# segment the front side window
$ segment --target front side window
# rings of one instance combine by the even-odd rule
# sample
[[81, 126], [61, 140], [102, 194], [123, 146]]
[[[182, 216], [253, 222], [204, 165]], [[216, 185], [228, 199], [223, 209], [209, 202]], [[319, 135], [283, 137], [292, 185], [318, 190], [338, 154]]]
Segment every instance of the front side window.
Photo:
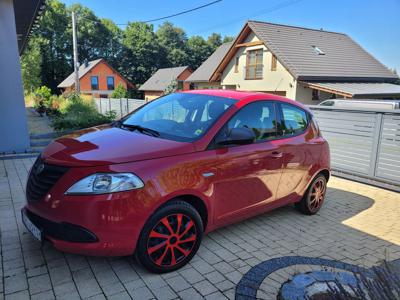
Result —
[[246, 79], [262, 79], [263, 77], [263, 49], [256, 49], [258, 50], [253, 50], [247, 51], [246, 72], [245, 80]]
[[114, 81], [114, 77], [112, 76], [108, 76], [107, 79], [107, 89], [110, 90], [114, 90], [115, 86]]
[[254, 133], [256, 137], [255, 141], [257, 142], [269, 140], [273, 139], [277, 137], [277, 126], [275, 108], [275, 103], [268, 101], [262, 101], [249, 104], [244, 107], [229, 120], [225, 128], [226, 134], [229, 134], [229, 131], [234, 128], [247, 128], [251, 129]]
[[180, 141], [193, 141], [204, 135], [226, 110], [234, 104], [236, 100], [220, 97], [206, 95], [179, 93], [173, 93], [153, 101], [135, 111], [122, 120], [122, 126], [127, 125], [137, 125], [157, 131], [160, 137]]
[[280, 123], [279, 130], [280, 134], [284, 136], [289, 136], [298, 134], [304, 131], [308, 127], [308, 122], [307, 113], [302, 109], [292, 105], [284, 103], [280, 103], [281, 111], [282, 122]]
[[91, 76], [91, 89], [93, 90], [97, 90], [99, 89], [98, 82], [98, 76]]

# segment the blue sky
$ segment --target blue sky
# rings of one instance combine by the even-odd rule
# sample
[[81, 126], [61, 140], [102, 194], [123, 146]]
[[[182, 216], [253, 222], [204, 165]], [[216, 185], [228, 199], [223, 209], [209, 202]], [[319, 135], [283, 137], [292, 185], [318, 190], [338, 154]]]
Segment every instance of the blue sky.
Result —
[[[388, 67], [397, 69], [400, 74], [400, 0], [333, 0], [329, 1], [316, 0], [224, 0], [216, 4], [188, 14], [168, 19], [176, 25], [183, 28], [189, 36], [194, 35], [201, 35], [206, 37], [213, 32], [218, 32], [224, 35], [236, 35], [246, 20], [251, 19], [291, 25], [301, 26], [341, 32], [348, 34], [363, 47]], [[167, 1], [161, 0], [134, 1], [130, 0], [107, 1], [91, 0], [61, 0], [68, 5], [78, 2], [90, 8], [100, 17], [110, 18], [117, 23], [125, 23], [129, 21], [141, 21], [164, 16], [211, 2], [211, 0], [194, 0], [190, 1], [174, 0]], [[160, 22], [154, 22], [156, 29]]]

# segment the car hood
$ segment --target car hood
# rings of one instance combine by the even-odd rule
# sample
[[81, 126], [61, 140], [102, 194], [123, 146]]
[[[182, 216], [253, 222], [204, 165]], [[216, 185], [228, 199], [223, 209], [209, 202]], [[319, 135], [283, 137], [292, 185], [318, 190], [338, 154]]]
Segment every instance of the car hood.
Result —
[[46, 147], [41, 156], [47, 163], [68, 166], [93, 166], [123, 163], [177, 155], [194, 152], [194, 148], [193, 144], [168, 140], [150, 136], [134, 131], [125, 130], [107, 125], [104, 125], [78, 131], [62, 137], [54, 141]]

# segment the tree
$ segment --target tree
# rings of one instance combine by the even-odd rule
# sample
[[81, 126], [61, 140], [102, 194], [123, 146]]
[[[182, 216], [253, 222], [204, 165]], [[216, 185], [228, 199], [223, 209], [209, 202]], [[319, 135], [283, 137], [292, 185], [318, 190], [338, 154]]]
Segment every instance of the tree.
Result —
[[152, 25], [140, 22], [134, 22], [128, 24], [125, 30], [123, 41], [123, 43], [126, 48], [123, 57], [123, 63], [126, 69], [126, 72], [129, 74], [128, 79], [136, 83], [144, 83], [158, 68], [162, 66], [165, 58], [165, 54], [156, 37]]
[[165, 89], [164, 91], [164, 95], [166, 95], [172, 93], [176, 91], [178, 87], [178, 82], [176, 80], [172, 80], [169, 84]]
[[77, 12], [79, 62], [103, 58], [115, 69], [128, 79], [136, 84], [142, 84], [159, 68], [182, 66], [188, 65], [195, 70], [221, 43], [233, 39], [227, 36], [222, 39], [220, 34], [214, 33], [208, 37], [207, 41], [199, 36], [188, 37], [183, 29], [175, 26], [169, 22], [164, 22], [155, 32], [152, 25], [139, 22], [131, 22], [123, 30], [109, 19], [99, 19], [92, 10], [80, 4], [74, 4], [68, 7], [58, 0], [47, 0], [44, 12], [39, 21], [39, 27], [35, 29], [21, 58], [22, 72], [25, 91], [31, 91], [43, 85], [48, 86], [53, 93], [59, 93], [58, 84], [73, 72], [72, 36], [71, 13]]
[[116, 87], [111, 96], [111, 98], [126, 98], [127, 94], [127, 91], [124, 86], [120, 83], [116, 86]]
[[198, 68], [211, 54], [213, 51], [213, 47], [200, 36], [193, 36], [188, 39], [187, 46], [187, 50], [189, 57], [189, 66], [194, 70]]
[[35, 61], [31, 61], [26, 66], [26, 68], [33, 68], [39, 64], [40, 66], [41, 84], [48, 86], [54, 92], [58, 92], [57, 85], [71, 72], [72, 68], [71, 61], [67, 57], [67, 53], [70, 54], [72, 50], [71, 40], [69, 26], [70, 22], [67, 11], [66, 6], [60, 2], [55, 0], [49, 0], [43, 15], [40, 19], [38, 29], [34, 32], [32, 37], [29, 42], [28, 49], [24, 54], [24, 56], [31, 56], [30, 48], [33, 52], [35, 48], [29, 47], [35, 43], [35, 37], [40, 38], [39, 48], [40, 49], [42, 65]]
[[164, 22], [158, 29], [156, 33], [157, 38], [159, 45], [163, 48], [166, 55], [166, 62], [165, 67], [170, 67], [183, 66], [188, 64], [188, 56], [186, 52], [186, 48], [187, 38], [186, 34], [183, 29], [173, 26], [173, 24], [169, 22]]
[[224, 36], [222, 43], [232, 42], [235, 38], [236, 37], [230, 36]]
[[187, 38], [186, 34], [183, 29], [174, 26], [172, 23], [168, 22], [164, 22], [158, 29], [156, 33], [158, 40], [160, 44], [161, 45], [169, 49], [181, 49], [181, 50], [185, 49], [185, 45], [187, 40]]
[[213, 33], [208, 37], [207, 42], [211, 47], [213, 52], [217, 48], [222, 44], [222, 39], [221, 34], [215, 33]]
[[104, 46], [103, 56], [107, 61], [111, 65], [120, 72], [124, 73], [125, 69], [122, 63], [121, 64], [124, 52], [123, 38], [124, 34], [123, 30], [118, 27], [114, 22], [108, 19], [101, 19], [101, 23], [102, 23], [107, 32], [108, 37]]
[[29, 55], [22, 55], [21, 60], [22, 76], [24, 85], [24, 89], [26, 93], [31, 93], [36, 89], [40, 87], [42, 81], [41, 78], [41, 66], [42, 62], [41, 49], [41, 37], [32, 37], [30, 43], [29, 41], [28, 47], [25, 51], [29, 53]]
[[[67, 9], [69, 13], [75, 12], [77, 15], [78, 49], [80, 63], [85, 60], [93, 60], [99, 58], [105, 58], [112, 66], [117, 65], [121, 54], [122, 38], [122, 30], [120, 29], [110, 20], [105, 19], [101, 20], [95, 15], [93, 11], [79, 4], [74, 4]], [[72, 37], [72, 32], [70, 30], [71, 35]]]

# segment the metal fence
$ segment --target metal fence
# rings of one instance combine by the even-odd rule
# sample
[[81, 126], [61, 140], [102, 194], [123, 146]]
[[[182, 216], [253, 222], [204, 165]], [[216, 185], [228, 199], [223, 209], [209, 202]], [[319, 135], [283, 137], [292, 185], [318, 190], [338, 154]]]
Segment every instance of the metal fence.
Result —
[[338, 175], [370, 183], [371, 180], [376, 181], [382, 186], [388, 187], [396, 190], [400, 190], [400, 110], [392, 110], [350, 109], [315, 106], [310, 106], [317, 120], [323, 135], [328, 140], [331, 151], [331, 163], [333, 171]]
[[98, 111], [102, 114], [112, 111], [116, 111], [117, 118], [124, 116], [129, 113], [146, 103], [146, 101], [141, 99], [131, 99], [123, 98], [119, 99], [109, 98], [95, 98], [94, 100]]

